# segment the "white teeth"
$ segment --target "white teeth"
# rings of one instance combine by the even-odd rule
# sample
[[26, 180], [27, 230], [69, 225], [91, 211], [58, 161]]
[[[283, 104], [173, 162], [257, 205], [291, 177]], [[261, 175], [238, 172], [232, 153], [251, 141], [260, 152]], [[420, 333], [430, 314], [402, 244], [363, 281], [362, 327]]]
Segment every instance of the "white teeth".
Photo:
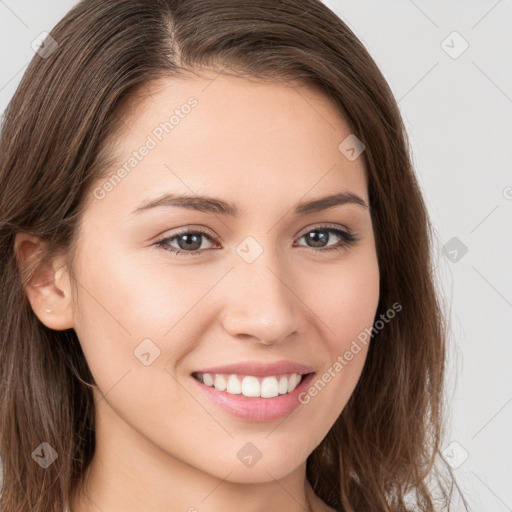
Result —
[[227, 392], [231, 394], [241, 394], [242, 392], [242, 385], [236, 375], [232, 375], [228, 378], [227, 387]]
[[294, 390], [299, 383], [301, 378], [301, 376], [297, 374], [292, 374], [288, 382], [288, 392], [290, 392]]
[[260, 397], [260, 384], [257, 378], [253, 376], [245, 376], [242, 382], [242, 394], [247, 397]]
[[202, 375], [204, 384], [205, 384], [210, 387], [214, 385], [214, 380], [211, 374], [206, 373]]
[[220, 391], [225, 391], [227, 387], [227, 384], [225, 379], [222, 375], [216, 374], [215, 376], [214, 383], [214, 388]]
[[270, 376], [262, 378], [248, 375], [246, 376], [215, 374], [203, 373], [205, 374], [198, 373], [196, 377], [206, 385], [214, 388], [219, 391], [223, 391], [232, 394], [242, 394], [247, 397], [255, 397], [272, 398], [284, 394], [292, 392], [297, 386], [303, 376], [295, 373], [279, 376]]
[[275, 397], [279, 395], [278, 386], [278, 382], [276, 377], [267, 377], [262, 380], [261, 386], [261, 397], [268, 398]]
[[288, 392], [288, 381], [287, 377], [284, 376], [280, 378], [278, 388], [279, 394], [284, 394]]

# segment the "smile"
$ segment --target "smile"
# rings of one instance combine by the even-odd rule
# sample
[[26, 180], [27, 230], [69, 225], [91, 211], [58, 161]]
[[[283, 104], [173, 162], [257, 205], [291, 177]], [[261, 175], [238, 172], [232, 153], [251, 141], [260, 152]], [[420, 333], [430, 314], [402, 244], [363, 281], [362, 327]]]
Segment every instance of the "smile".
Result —
[[241, 394], [247, 397], [253, 397], [272, 398], [292, 392], [301, 381], [304, 375], [293, 373], [277, 376], [258, 377], [250, 375], [224, 374], [198, 373], [193, 373], [193, 377], [208, 386], [213, 387], [218, 391], [225, 392], [233, 395], [237, 395]]
[[207, 398], [221, 410], [241, 419], [254, 422], [268, 422], [280, 419], [292, 413], [295, 409], [306, 406], [299, 399], [300, 394], [307, 390], [316, 372], [301, 375], [295, 373], [276, 376], [257, 377], [253, 375], [201, 373], [191, 374], [191, 380]]

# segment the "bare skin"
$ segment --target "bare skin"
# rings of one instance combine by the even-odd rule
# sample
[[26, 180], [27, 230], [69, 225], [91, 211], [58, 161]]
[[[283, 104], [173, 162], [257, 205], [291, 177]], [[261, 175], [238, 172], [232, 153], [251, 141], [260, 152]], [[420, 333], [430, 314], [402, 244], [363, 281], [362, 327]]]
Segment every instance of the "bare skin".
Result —
[[[306, 479], [306, 459], [328, 432], [347, 403], [359, 379], [367, 353], [365, 346], [320, 392], [283, 419], [267, 422], [247, 421], [221, 409], [201, 392], [191, 373], [204, 367], [246, 361], [272, 362], [286, 360], [312, 365], [318, 379], [347, 351], [360, 332], [372, 326], [379, 298], [379, 271], [369, 208], [350, 202], [314, 213], [294, 215], [296, 203], [347, 191], [369, 203], [363, 159], [348, 160], [337, 147], [352, 132], [327, 98], [310, 88], [250, 82], [236, 77], [207, 78], [165, 79], [148, 86], [133, 108], [123, 113], [124, 126], [112, 148], [118, 164], [112, 168], [112, 175], [152, 137], [157, 143], [113, 188], [98, 182], [95, 195], [88, 196], [74, 267], [77, 281], [75, 302], [72, 295], [72, 280], [62, 255], [38, 269], [26, 292], [40, 322], [53, 329], [75, 329], [96, 383], [96, 453], [88, 472], [83, 497], [73, 499], [71, 512], [135, 512], [143, 509], [156, 512], [307, 511], [306, 491], [314, 511], [333, 511], [313, 491]], [[235, 203], [242, 213], [237, 217], [170, 206], [132, 213], [142, 202], [167, 192], [211, 196]], [[197, 253], [177, 255], [154, 242], [177, 235], [180, 228], [208, 231], [191, 250], [176, 238], [165, 247]], [[198, 101], [167, 134], [154, 130], [192, 96]], [[147, 366], [133, 353], [144, 339], [150, 339], [160, 354]], [[251, 468], [242, 463], [236, 453], [248, 442], [256, 446], [262, 456]], [[15, 244], [24, 259], [36, 246], [38, 239], [19, 233]], [[325, 225], [355, 234], [358, 240], [337, 250], [328, 250], [343, 243], [343, 237], [326, 230]], [[236, 249], [240, 246], [262, 254], [249, 264]], [[313, 230], [324, 236], [325, 244], [312, 243]]]

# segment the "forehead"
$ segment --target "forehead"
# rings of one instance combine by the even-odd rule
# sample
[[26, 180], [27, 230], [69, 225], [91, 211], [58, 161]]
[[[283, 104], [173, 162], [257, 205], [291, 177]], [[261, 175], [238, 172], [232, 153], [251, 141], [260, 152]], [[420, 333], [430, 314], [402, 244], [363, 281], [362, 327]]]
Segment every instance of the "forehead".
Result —
[[116, 161], [107, 174], [113, 178], [103, 205], [112, 204], [125, 210], [132, 209], [134, 202], [169, 191], [193, 194], [209, 192], [249, 207], [256, 199], [260, 207], [280, 201], [284, 204], [296, 202], [303, 197], [324, 195], [347, 190], [356, 193], [368, 202], [363, 159], [348, 160], [338, 147], [352, 133], [333, 100], [312, 87], [263, 82], [222, 75], [207, 77], [195, 77], [184, 79], [162, 79], [148, 84], [126, 103], [119, 115], [123, 127], [112, 141], [111, 154]]

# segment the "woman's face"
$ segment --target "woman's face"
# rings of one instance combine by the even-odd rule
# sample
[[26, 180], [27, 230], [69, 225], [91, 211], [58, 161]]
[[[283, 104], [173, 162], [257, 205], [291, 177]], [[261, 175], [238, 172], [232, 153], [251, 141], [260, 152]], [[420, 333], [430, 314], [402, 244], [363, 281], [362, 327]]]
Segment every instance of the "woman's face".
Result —
[[[215, 79], [162, 80], [149, 86], [122, 118], [123, 128], [112, 149], [118, 163], [112, 167], [109, 180], [96, 183], [87, 199], [74, 267], [77, 280], [74, 327], [101, 395], [96, 393], [98, 446], [131, 450], [164, 466], [184, 463], [222, 479], [240, 482], [265, 481], [282, 477], [299, 467], [325, 436], [345, 406], [361, 374], [368, 349], [365, 345], [349, 359], [345, 356], [360, 333], [373, 324], [379, 296], [379, 271], [369, 208], [364, 206], [369, 200], [362, 156], [355, 159], [342, 142], [352, 133], [328, 99], [309, 88], [257, 83], [221, 75]], [[337, 194], [351, 194], [355, 201], [321, 204], [314, 201]], [[315, 372], [288, 394], [296, 379], [291, 373]], [[201, 384], [194, 372], [210, 373]], [[169, 194], [158, 206], [148, 204]], [[287, 361], [290, 365], [267, 366]]]

